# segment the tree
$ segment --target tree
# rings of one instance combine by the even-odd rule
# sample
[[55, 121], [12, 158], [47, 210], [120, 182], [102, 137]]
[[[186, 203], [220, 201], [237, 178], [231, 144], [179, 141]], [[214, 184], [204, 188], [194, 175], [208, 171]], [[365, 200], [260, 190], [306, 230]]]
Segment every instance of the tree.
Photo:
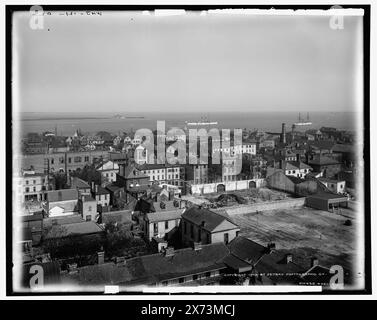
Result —
[[93, 182], [98, 185], [100, 185], [102, 181], [101, 178], [101, 173], [96, 170], [94, 165], [93, 164], [91, 165], [86, 165], [82, 170], [77, 169], [70, 174], [74, 177], [77, 177], [89, 183]]

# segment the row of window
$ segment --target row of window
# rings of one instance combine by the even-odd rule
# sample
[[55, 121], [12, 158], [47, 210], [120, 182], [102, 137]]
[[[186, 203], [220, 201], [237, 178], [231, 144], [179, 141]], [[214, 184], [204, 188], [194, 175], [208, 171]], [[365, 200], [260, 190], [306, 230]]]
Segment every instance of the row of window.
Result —
[[[212, 274], [211, 272], [207, 272], [200, 274], [196, 274], [191, 277], [191, 276], [186, 277], [182, 277], [170, 281], [171, 283], [175, 283], [177, 282], [181, 284], [182, 283], [193, 281], [197, 281], [199, 279], [210, 278]], [[167, 286], [169, 283], [169, 281], [164, 281], [160, 283], [163, 286]]]
[[[75, 156], [73, 159], [73, 162], [76, 163], [81, 163], [83, 159], [84, 162], [89, 162], [89, 156], [85, 156], [83, 157], [79, 156]], [[58, 160], [58, 163], [63, 164], [64, 164], [64, 157], [60, 157]], [[53, 158], [51, 158], [50, 161], [51, 164], [53, 164], [55, 163], [55, 159]], [[70, 157], [68, 157], [68, 163], [72, 163], [72, 158]]]

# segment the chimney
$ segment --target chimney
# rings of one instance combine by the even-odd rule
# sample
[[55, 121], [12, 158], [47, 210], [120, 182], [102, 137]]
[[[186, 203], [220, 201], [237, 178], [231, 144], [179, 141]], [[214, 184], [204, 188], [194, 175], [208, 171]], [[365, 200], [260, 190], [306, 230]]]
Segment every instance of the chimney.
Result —
[[74, 264], [68, 264], [68, 270], [69, 274], [73, 274], [78, 272], [77, 267], [77, 263], [72, 263]]
[[104, 251], [99, 251], [101, 252], [97, 252], [98, 264], [103, 264], [104, 262], [104, 253], [105, 255]]
[[282, 123], [282, 130], [280, 140], [280, 142], [285, 144], [286, 142], [286, 132], [285, 123]]
[[285, 259], [286, 264], [292, 263], [293, 261], [293, 255], [291, 254], [286, 254]]
[[202, 249], [201, 243], [199, 242], [194, 242], [193, 245], [193, 249], [196, 251], [198, 251]]
[[297, 153], [296, 156], [296, 161], [299, 162], [300, 162], [301, 158], [299, 153]]
[[284, 161], [283, 160], [279, 160], [279, 168], [282, 169], [283, 169]]
[[269, 244], [268, 242], [267, 249], [268, 253], [271, 253], [274, 249], [275, 251], [276, 247], [275, 243], [270, 242]]
[[95, 185], [95, 192], [97, 195], [98, 191], [98, 185]]
[[319, 261], [318, 258], [314, 257], [312, 257], [311, 260], [311, 267], [318, 266], [319, 265]]
[[170, 257], [174, 256], [174, 247], [166, 247], [165, 250], [165, 257]]
[[91, 187], [92, 191], [94, 191], [94, 187], [95, 185], [94, 181], [91, 181]]
[[81, 195], [81, 201], [84, 202], [85, 200], [85, 195]]

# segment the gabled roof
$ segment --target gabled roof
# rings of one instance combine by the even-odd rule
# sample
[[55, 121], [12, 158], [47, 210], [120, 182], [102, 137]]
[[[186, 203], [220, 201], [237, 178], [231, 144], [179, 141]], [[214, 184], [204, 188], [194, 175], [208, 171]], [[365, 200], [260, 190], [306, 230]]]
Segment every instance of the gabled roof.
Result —
[[174, 220], [179, 219], [181, 218], [183, 209], [177, 209], [179, 210], [175, 210], [159, 212], [147, 213], [147, 218], [150, 223], [158, 222], [163, 221]]
[[216, 230], [217, 231], [221, 231], [217, 229], [225, 222], [227, 222], [227, 229], [235, 229], [240, 228], [235, 224], [228, 218], [222, 215], [207, 209], [200, 208], [193, 206], [185, 211], [182, 215], [182, 219], [183, 218], [193, 223], [198, 226], [200, 226], [204, 229], [211, 232]]
[[87, 189], [89, 188], [90, 190], [90, 185], [85, 181], [77, 177], [72, 177], [72, 181], [71, 186], [74, 187], [81, 189]]
[[58, 238], [65, 237], [71, 235], [82, 235], [103, 232], [103, 230], [99, 225], [92, 221], [83, 221], [85, 222], [74, 223], [61, 225], [57, 226], [53, 225], [51, 229], [46, 236], [46, 239]]
[[256, 263], [260, 258], [266, 251], [265, 247], [251, 240], [241, 236], [240, 236], [233, 239], [228, 245], [228, 247], [232, 255], [248, 263]]
[[136, 167], [130, 165], [126, 167], [125, 170], [123, 177], [124, 177], [127, 179], [133, 179], [148, 178], [149, 180], [149, 176], [147, 175], [146, 175], [136, 168]]

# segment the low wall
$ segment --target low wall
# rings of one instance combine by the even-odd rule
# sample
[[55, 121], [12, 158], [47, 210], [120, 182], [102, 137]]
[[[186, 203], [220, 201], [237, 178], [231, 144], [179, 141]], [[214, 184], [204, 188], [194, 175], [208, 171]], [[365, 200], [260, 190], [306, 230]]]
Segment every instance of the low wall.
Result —
[[217, 192], [217, 188], [219, 185], [223, 185], [225, 187], [225, 191], [245, 190], [250, 188], [250, 182], [255, 182], [255, 184], [257, 188], [264, 187], [265, 185], [265, 179], [253, 179], [249, 180], [244, 180], [236, 181], [222, 182], [203, 184], [195, 184], [191, 185], [191, 190], [192, 194], [204, 194], [215, 193]]
[[257, 203], [249, 205], [244, 205], [232, 207], [225, 207], [217, 210], [226, 210], [229, 216], [239, 214], [254, 213], [258, 211], [266, 211], [279, 209], [298, 208], [305, 206], [305, 197], [301, 198], [297, 198], [277, 201], [272, 201]]

